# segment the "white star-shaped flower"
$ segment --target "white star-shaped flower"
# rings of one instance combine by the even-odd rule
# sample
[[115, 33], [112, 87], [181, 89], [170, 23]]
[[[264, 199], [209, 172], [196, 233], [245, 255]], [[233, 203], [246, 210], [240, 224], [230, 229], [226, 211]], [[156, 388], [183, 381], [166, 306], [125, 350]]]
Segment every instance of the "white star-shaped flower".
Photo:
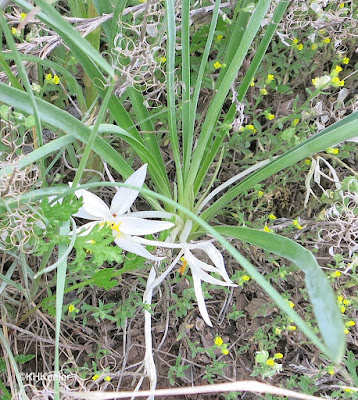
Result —
[[[158, 261], [164, 258], [154, 256], [146, 250], [144, 246], [134, 240], [137, 236], [152, 234], [168, 229], [172, 228], [174, 224], [170, 222], [149, 220], [140, 217], [142, 212], [136, 212], [134, 217], [127, 213], [139, 194], [137, 190], [121, 187], [117, 192], [113, 198], [109, 208], [104, 201], [94, 194], [86, 190], [81, 189], [76, 191], [75, 194], [78, 198], [83, 197], [83, 205], [75, 215], [73, 216], [93, 221], [81, 226], [78, 230], [80, 235], [88, 234], [96, 224], [103, 224], [107, 223], [111, 228], [113, 232], [114, 242], [124, 250], [137, 254], [150, 260]], [[147, 164], [145, 164], [131, 175], [124, 183], [139, 187], [143, 186], [146, 174]], [[168, 217], [167, 213], [156, 212], [154, 215]], [[142, 215], [146, 217], [151, 214], [143, 211]]]

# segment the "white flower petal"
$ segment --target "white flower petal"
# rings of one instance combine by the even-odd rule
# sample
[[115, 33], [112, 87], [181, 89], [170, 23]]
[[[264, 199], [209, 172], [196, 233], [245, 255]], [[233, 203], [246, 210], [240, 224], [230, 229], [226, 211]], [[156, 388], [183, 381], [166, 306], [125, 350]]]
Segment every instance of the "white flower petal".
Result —
[[114, 240], [115, 243], [124, 250], [138, 255], [150, 260], [156, 261], [160, 261], [166, 257], [158, 257], [154, 256], [145, 249], [145, 247], [131, 240], [133, 239], [128, 235], [121, 233], [121, 234], [116, 236]]
[[[128, 211], [137, 197], [139, 193], [137, 190], [121, 187], [117, 192], [113, 198], [110, 210], [112, 214], [121, 215]], [[146, 176], [147, 164], [145, 164], [132, 174], [124, 183], [135, 186], [142, 187]]]
[[86, 224], [82, 226], [81, 226], [76, 229], [76, 233], [80, 236], [84, 236], [89, 234], [96, 224], [98, 224], [98, 222], [91, 222]]
[[204, 242], [200, 243], [196, 243], [195, 247], [204, 251], [205, 251], [211, 260], [220, 272], [224, 280], [228, 282], [232, 282], [227, 273], [225, 266], [224, 259], [221, 253], [212, 243], [208, 242]]
[[[114, 219], [108, 207], [99, 197], [92, 193], [88, 191], [80, 189], [75, 192], [77, 198], [83, 197], [83, 206], [79, 209], [78, 213], [73, 215], [82, 218], [97, 220], [109, 220]], [[84, 217], [81, 215], [85, 215]]]
[[202, 317], [206, 324], [212, 327], [213, 326], [212, 324], [206, 308], [205, 301], [202, 290], [201, 281], [196, 275], [197, 274], [193, 274], [193, 279], [195, 295], [197, 300], [199, 310]]
[[143, 235], [156, 233], [164, 230], [169, 229], [175, 225], [169, 222], [163, 221], [159, 221], [145, 220], [140, 218], [132, 217], [122, 216], [115, 221], [120, 223], [119, 230], [124, 233], [132, 235]]
[[206, 264], [199, 260], [195, 257], [192, 255], [190, 251], [186, 251], [185, 254], [185, 258], [187, 261], [192, 271], [193, 278], [194, 276], [195, 275], [203, 281], [205, 281], [211, 284], [223, 286], [237, 286], [231, 282], [232, 281], [228, 282], [226, 281], [224, 282], [213, 277], [204, 271], [202, 267], [201, 267], [203, 263], [207, 268], [209, 264]]

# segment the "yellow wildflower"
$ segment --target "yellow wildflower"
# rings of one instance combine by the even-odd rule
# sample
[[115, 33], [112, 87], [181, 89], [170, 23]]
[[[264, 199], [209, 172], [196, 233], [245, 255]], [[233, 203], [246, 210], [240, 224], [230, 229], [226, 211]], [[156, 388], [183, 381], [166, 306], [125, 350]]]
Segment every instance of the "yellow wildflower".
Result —
[[282, 359], [283, 358], [283, 354], [281, 353], [275, 353], [274, 356], [275, 359]]
[[326, 153], [329, 154], [337, 154], [339, 153], [339, 149], [337, 148], [328, 148], [327, 150], [326, 148]]
[[294, 325], [288, 325], [287, 328], [288, 331], [294, 331], [298, 328]]
[[300, 41], [296, 38], [294, 38], [292, 41], [293, 44], [296, 44]]
[[344, 314], [346, 310], [346, 307], [342, 305], [340, 308], [341, 313]]
[[341, 272], [340, 271], [336, 271], [331, 274], [331, 275], [333, 278], [340, 277], [341, 276]]
[[302, 51], [304, 47], [303, 44], [299, 44], [295, 46], [297, 50]]
[[223, 37], [223, 35], [217, 35], [217, 40], [220, 41]]
[[295, 303], [294, 303], [291, 301], [289, 301], [289, 304], [290, 308], [294, 308], [295, 307]]
[[328, 43], [327, 44], [331, 42], [331, 39], [327, 37], [327, 38], [324, 39], [324, 43]]
[[339, 8], [344, 8], [345, 4], [344, 3], [340, 3], [339, 6]]
[[344, 64], [348, 64], [350, 60], [348, 57], [344, 57], [342, 61], [343, 63]]
[[345, 324], [345, 327], [351, 327], [356, 325], [355, 321], [351, 320], [349, 322], [348, 320]]
[[276, 219], [276, 216], [274, 214], [270, 214], [268, 217], [269, 219], [274, 220]]
[[272, 232], [272, 230], [266, 225], [265, 225], [263, 230], [266, 232]]
[[48, 81], [50, 81], [52, 79], [52, 75], [53, 74], [49, 73], [45, 76], [45, 80]]
[[299, 123], [300, 119], [297, 118], [293, 120], [291, 124], [294, 128], [298, 123]]
[[165, 57], [159, 57], [159, 59], [158, 59], [161, 64], [162, 62], [162, 64], [166, 62], [167, 58]]
[[101, 375], [97, 374], [93, 376], [92, 379], [92, 380], [96, 381], [100, 376]]
[[262, 197], [264, 194], [264, 192], [260, 190], [258, 192], [258, 197]]
[[214, 67], [217, 69], [221, 68], [222, 66], [222, 64], [218, 61], [214, 63]]
[[336, 73], [338, 73], [342, 71], [343, 69], [340, 65], [336, 65], [334, 70], [335, 70]]
[[253, 77], [250, 83], [251, 88], [252, 87], [255, 86], [255, 82]]
[[221, 350], [222, 354], [226, 355], [229, 354], [229, 350], [226, 348], [224, 348]]
[[219, 336], [218, 335], [215, 339], [214, 343], [216, 344], [214, 345], [221, 346], [222, 346], [224, 342], [223, 343], [223, 339]]
[[296, 228], [301, 230], [302, 229], [304, 228], [300, 225], [298, 220], [297, 219], [293, 221], [293, 224]]
[[250, 280], [251, 279], [250, 276], [246, 275], [243, 275], [241, 278], [242, 281], [246, 281], [246, 282]]
[[58, 85], [60, 82], [60, 78], [56, 75], [55, 74], [52, 80], [54, 84]]
[[110, 382], [111, 381], [111, 377], [110, 376], [106, 376], [104, 379], [105, 381]]
[[75, 308], [72, 304], [68, 306], [68, 312], [71, 313], [75, 310]]
[[275, 365], [275, 361], [271, 358], [269, 358], [266, 362], [266, 364], [270, 366], [274, 366]]
[[11, 32], [14, 36], [18, 36], [19, 34], [19, 30], [18, 32], [17, 28], [13, 27], [11, 28]]
[[310, 166], [312, 164], [312, 160], [308, 158], [304, 160], [304, 164]]
[[255, 125], [250, 124], [248, 125], [246, 125], [245, 128], [251, 130], [252, 130], [255, 134], [257, 130], [256, 129], [254, 126]]
[[352, 389], [348, 388], [344, 388], [344, 391], [347, 392], [352, 392]]
[[351, 301], [350, 303], [350, 300], [346, 299], [344, 301], [343, 299], [343, 304], [346, 305], [350, 305]]
[[20, 21], [22, 21], [26, 18], [27, 14], [22, 12], [20, 15]]
[[274, 79], [274, 75], [272, 74], [268, 74], [266, 81], [266, 83], [269, 83], [273, 81]]
[[269, 113], [266, 115], [266, 118], [269, 120], [273, 120], [275, 118], [275, 114]]
[[331, 367], [329, 368], [328, 368], [327, 372], [329, 373], [327, 374], [334, 375], [335, 374], [335, 370]]
[[318, 47], [317, 44], [313, 43], [311, 46], [312, 51], [313, 50], [317, 50]]
[[344, 297], [341, 295], [340, 294], [337, 298], [338, 303], [341, 304], [343, 301]]
[[275, 329], [275, 333], [276, 335], [280, 335], [282, 331], [281, 328], [277, 327]]
[[267, 95], [268, 93], [266, 89], [267, 88], [262, 88], [261, 90], [260, 88], [260, 93], [263, 95]]
[[345, 327], [344, 332], [345, 334], [349, 334], [349, 330], [346, 328]]

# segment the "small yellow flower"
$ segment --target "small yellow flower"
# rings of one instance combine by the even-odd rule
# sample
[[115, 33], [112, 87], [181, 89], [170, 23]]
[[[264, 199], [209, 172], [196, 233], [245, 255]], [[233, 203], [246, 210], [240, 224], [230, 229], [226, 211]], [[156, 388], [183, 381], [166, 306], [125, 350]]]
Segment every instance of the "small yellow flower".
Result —
[[349, 334], [349, 330], [346, 328], [345, 327], [344, 332], [345, 334]]
[[336, 271], [331, 274], [331, 275], [333, 278], [340, 277], [341, 276], [341, 272], [340, 271]]
[[166, 62], [167, 58], [165, 57], [159, 57], [158, 61], [163, 64]]
[[344, 80], [340, 80], [338, 84], [339, 87], [343, 87], [345, 83], [345, 81]]
[[105, 378], [104, 376], [104, 380], [108, 382], [112, 381], [111, 380], [111, 377], [110, 376], [106, 376]]
[[246, 282], [250, 280], [251, 279], [250, 276], [246, 275], [243, 275], [241, 278], [242, 281], [246, 281]]
[[248, 125], [246, 125], [245, 128], [251, 130], [255, 133], [257, 132], [256, 127], [255, 129], [254, 125], [250, 124]]
[[304, 164], [310, 166], [312, 164], [312, 160], [308, 158], [304, 160]]
[[341, 295], [340, 294], [337, 298], [338, 303], [341, 304], [343, 301], [344, 297]]
[[272, 231], [266, 224], [263, 229], [265, 232], [272, 232]]
[[345, 299], [344, 301], [343, 299], [343, 304], [346, 305], [350, 305], [351, 301], [347, 299]]
[[297, 126], [298, 122], [299, 124], [300, 119], [297, 118], [293, 120], [291, 124], [293, 127]]
[[26, 18], [27, 14], [22, 12], [20, 15], [20, 21], [22, 21]]
[[222, 354], [226, 355], [229, 354], [229, 350], [226, 348], [224, 348], [221, 350]]
[[337, 154], [339, 153], [339, 149], [337, 148], [328, 148], [327, 150], [326, 148], [326, 153], [329, 154]]
[[266, 83], [270, 83], [271, 82], [275, 79], [273, 74], [268, 74], [266, 81]]
[[274, 220], [276, 219], [276, 216], [274, 214], [270, 214], [268, 217], [269, 219]]
[[352, 389], [348, 388], [345, 388], [344, 391], [347, 392], [352, 392]]
[[224, 342], [223, 343], [223, 339], [219, 336], [218, 335], [215, 339], [214, 343], [216, 344], [214, 345], [221, 346], [222, 346]]
[[14, 36], [18, 36], [19, 34], [19, 30], [18, 32], [17, 28], [13, 27], [11, 28], [11, 32]]
[[68, 306], [68, 312], [71, 313], [75, 310], [75, 308], [72, 304]]
[[45, 80], [47, 81], [51, 81], [52, 77], [52, 75], [53, 74], [49, 73], [45, 76]]
[[344, 8], [345, 4], [344, 3], [340, 3], [339, 6], [339, 8]]
[[303, 44], [299, 44], [295, 46], [297, 50], [302, 51], [304, 47]]
[[346, 310], [346, 307], [342, 305], [340, 308], [341, 313], [344, 314]]
[[262, 88], [261, 90], [260, 88], [260, 93], [263, 95], [267, 95], [268, 93], [266, 89], [267, 88]]
[[338, 73], [342, 71], [343, 69], [340, 65], [336, 65], [334, 70], [335, 70], [336, 73]]
[[297, 219], [293, 221], [293, 224], [296, 228], [301, 230], [302, 229], [304, 228], [300, 225], [298, 220]]
[[283, 354], [281, 353], [275, 353], [274, 355], [274, 359], [282, 359], [283, 358]]
[[295, 303], [294, 303], [291, 301], [289, 301], [289, 304], [290, 308], [294, 308], [295, 307]]
[[343, 63], [344, 64], [348, 64], [350, 60], [348, 57], [344, 57], [342, 61]]
[[275, 118], [275, 114], [269, 113], [266, 115], [266, 118], [269, 120], [273, 120]]
[[294, 38], [292, 41], [293, 44], [296, 44], [300, 41], [296, 38]]
[[327, 44], [331, 42], [331, 39], [327, 37], [327, 38], [324, 39], [324, 43], [328, 43]]
[[340, 80], [341, 79], [337, 76], [336, 76], [332, 78], [332, 83], [335, 84], [339, 84]]
[[311, 46], [312, 51], [313, 50], [317, 50], [318, 47], [317, 44], [313, 43]]
[[334, 375], [335, 374], [335, 370], [331, 367], [329, 368], [328, 368], [327, 372], [329, 373], [327, 374]]
[[348, 320], [345, 324], [345, 327], [351, 327], [356, 325], [355, 321], [351, 320], [349, 322]]
[[100, 376], [101, 375], [97, 374], [93, 376], [92, 379], [92, 380], [96, 381]]
[[275, 365], [275, 361], [271, 358], [269, 358], [266, 362], [266, 364], [270, 366], [274, 366]]
[[260, 190], [258, 192], [258, 197], [262, 197], [264, 194], [264, 192]]
[[287, 328], [288, 331], [294, 331], [298, 328], [294, 325], [288, 325]]
[[60, 78], [56, 75], [54, 75], [53, 80], [52, 80], [54, 84], [58, 85], [60, 82]]
[[218, 61], [214, 63], [214, 67], [217, 69], [221, 68], [222, 66], [222, 64]]
[[217, 40], [220, 41], [223, 37], [223, 35], [217, 35]]
[[250, 83], [250, 86], [253, 87], [255, 86], [255, 82], [253, 77]]
[[280, 335], [282, 331], [281, 328], [277, 327], [275, 329], [275, 333], [276, 335]]

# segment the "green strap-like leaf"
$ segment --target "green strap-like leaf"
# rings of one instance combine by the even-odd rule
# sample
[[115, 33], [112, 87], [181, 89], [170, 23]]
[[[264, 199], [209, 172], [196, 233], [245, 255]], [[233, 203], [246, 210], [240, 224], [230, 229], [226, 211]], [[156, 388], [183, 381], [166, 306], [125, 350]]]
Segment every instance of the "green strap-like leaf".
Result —
[[[258, 183], [280, 171], [320, 151], [354, 137], [358, 135], [358, 111], [335, 123], [296, 146], [275, 159], [260, 169], [251, 174], [222, 196], [213, 204], [200, 215], [204, 220], [209, 221], [220, 210], [232, 200], [242, 193], [251, 189]], [[197, 229], [198, 225], [194, 225], [193, 230]]]
[[332, 355], [332, 359], [337, 361], [342, 359], [345, 349], [345, 337], [343, 320], [339, 310], [333, 290], [327, 278], [318, 264], [312, 253], [297, 243], [285, 237], [272, 233], [259, 230], [242, 227], [219, 226], [214, 229], [224, 235], [237, 238], [238, 239], [260, 247], [281, 257], [288, 259], [304, 272], [307, 289], [320, 330], [322, 336], [326, 344]]

